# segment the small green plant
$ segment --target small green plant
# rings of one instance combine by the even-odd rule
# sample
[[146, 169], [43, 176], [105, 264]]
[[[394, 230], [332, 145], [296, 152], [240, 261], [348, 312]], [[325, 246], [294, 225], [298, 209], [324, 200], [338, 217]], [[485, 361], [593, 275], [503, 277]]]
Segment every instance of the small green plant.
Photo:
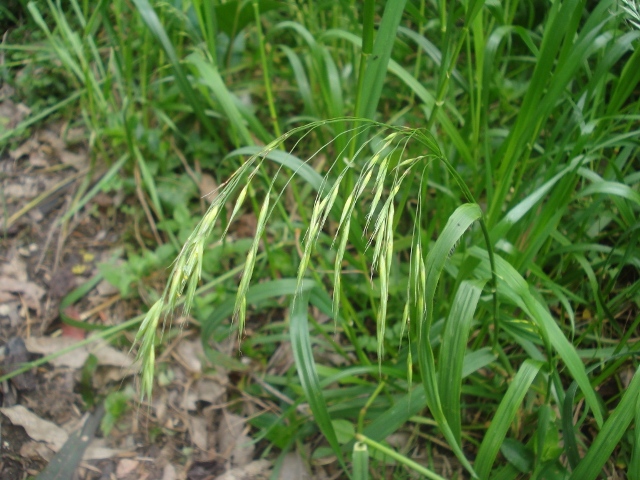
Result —
[[104, 401], [105, 412], [100, 425], [102, 432], [106, 437], [111, 431], [117, 424], [117, 423], [128, 409], [129, 407], [129, 401], [131, 398], [131, 393], [127, 392], [115, 391], [117, 392], [112, 392], [107, 395]]
[[169, 244], [164, 244], [156, 249], [154, 252], [148, 250], [141, 255], [131, 254], [128, 256], [127, 261], [120, 264], [114, 261], [107, 262], [99, 264], [99, 270], [104, 279], [119, 289], [120, 293], [123, 298], [130, 298], [135, 295], [138, 284], [151, 273], [158, 270], [168, 263], [175, 254], [173, 246]]

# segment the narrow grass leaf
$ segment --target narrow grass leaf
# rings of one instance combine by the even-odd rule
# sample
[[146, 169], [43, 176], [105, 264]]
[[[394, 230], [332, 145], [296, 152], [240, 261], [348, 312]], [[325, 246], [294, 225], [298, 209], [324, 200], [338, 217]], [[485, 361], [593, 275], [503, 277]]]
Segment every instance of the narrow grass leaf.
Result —
[[463, 367], [468, 338], [474, 313], [485, 282], [469, 281], [463, 281], [460, 285], [454, 299], [445, 324], [439, 356], [438, 382], [443, 406], [443, 412], [458, 442], [461, 442], [461, 411], [460, 398]]
[[289, 153], [279, 150], [271, 150], [264, 154], [264, 147], [253, 146], [249, 146], [234, 150], [226, 155], [225, 159], [235, 156], [247, 155], [250, 156], [259, 156], [273, 161], [289, 168], [297, 175], [306, 181], [314, 190], [319, 191], [325, 181], [322, 176], [311, 167], [308, 163]]
[[585, 455], [571, 475], [570, 480], [589, 480], [596, 479], [602, 471], [605, 464], [610, 458], [615, 448], [627, 431], [633, 419], [639, 415], [640, 381], [640, 369], [639, 369], [624, 392], [621, 401], [610, 415]]
[[368, 58], [365, 73], [365, 77], [360, 95], [363, 100], [360, 105], [360, 109], [356, 112], [356, 116], [362, 118], [373, 119], [377, 108], [386, 74], [388, 64], [395, 41], [396, 36], [396, 32], [401, 20], [406, 0], [398, 0], [386, 3], [381, 23], [374, 42], [372, 53]]
[[[388, 64], [388, 71], [395, 75], [413, 91], [423, 102], [430, 113], [435, 103], [435, 98], [431, 92], [418, 80], [397, 62], [393, 59], [389, 59]], [[361, 39], [352, 33], [342, 30], [334, 29], [325, 33], [324, 38], [339, 38], [349, 41], [357, 46], [361, 46]]]
[[497, 359], [497, 354], [493, 353], [490, 347], [485, 347], [478, 350], [465, 353], [462, 369], [462, 377], [463, 379], [475, 372], [484, 368], [492, 363]]
[[234, 96], [231, 91], [227, 88], [217, 68], [206, 60], [204, 56], [199, 52], [195, 52], [187, 57], [187, 61], [196, 68], [199, 74], [198, 79], [210, 89], [222, 108], [232, 127], [237, 133], [239, 141], [245, 144], [253, 144], [254, 141], [245, 124], [245, 120], [234, 102]]
[[296, 79], [297, 89], [303, 101], [305, 108], [305, 113], [314, 117], [319, 117], [318, 109], [315, 103], [308, 77], [300, 59], [296, 53], [292, 49], [285, 45], [280, 45], [279, 47], [285, 54], [288, 59]]
[[481, 218], [482, 213], [478, 204], [463, 204], [454, 211], [427, 257], [425, 263], [426, 276], [424, 297], [425, 301], [424, 316], [419, 320], [418, 337], [418, 354], [423, 386], [431, 413], [434, 417], [453, 451], [464, 466], [473, 474], [473, 469], [462, 451], [461, 447], [443, 412], [442, 399], [438, 390], [438, 381], [432, 347], [429, 338], [429, 334], [434, 315], [434, 304], [437, 285], [445, 263], [451, 250], [457, 243], [462, 235], [473, 222]]
[[[629, 476], [630, 480], [640, 480], [640, 428], [636, 427], [634, 430], [633, 447], [631, 455], [631, 460], [629, 463]], [[636, 404], [635, 411], [635, 424], [636, 426], [640, 425], [640, 396], [638, 396], [638, 400]]]
[[73, 204], [62, 217], [60, 221], [63, 222], [67, 220], [86, 205], [89, 201], [99, 193], [120, 170], [125, 164], [129, 158], [129, 154], [125, 153], [114, 163], [87, 194], [79, 201]]
[[516, 223], [535, 207], [559, 181], [571, 172], [576, 170], [582, 163], [590, 160], [590, 157], [581, 155], [573, 159], [568, 165], [511, 209], [500, 221], [500, 222], [491, 229], [491, 238], [494, 243], [498, 240], [506, 236], [512, 226]]
[[579, 385], [574, 381], [567, 390], [565, 396], [562, 408], [562, 414], [561, 418], [564, 444], [564, 448], [570, 465], [572, 469], [576, 468], [580, 460], [575, 428], [573, 422], [574, 414], [573, 407], [576, 393]]
[[[398, 27], [398, 33], [405, 35], [414, 41], [434, 62], [439, 68], [442, 61], [442, 55], [439, 49], [425, 37], [417, 32], [405, 27]], [[465, 79], [455, 67], [452, 72], [452, 76], [465, 91], [469, 91], [469, 86]]]
[[426, 478], [433, 480], [446, 480], [445, 478], [428, 469], [422, 465], [399, 453], [393, 449], [375, 441], [361, 434], [357, 434], [356, 437], [359, 441], [366, 444], [374, 449], [404, 465]]
[[[578, 0], [569, 0], [562, 3], [554, 3], [548, 15], [549, 19], [546, 23], [540, 51], [530, 83], [521, 105], [517, 119], [506, 140], [500, 149], [497, 158], [501, 159], [501, 163], [495, 177], [500, 180], [496, 185], [495, 194], [491, 200], [487, 222], [491, 227], [496, 223], [504, 205], [509, 190], [513, 184], [512, 180], [520, 159], [523, 152], [534, 133], [542, 124], [534, 117], [545, 118], [544, 113], [540, 111], [539, 105], [544, 101], [554, 103], [558, 98], [546, 94], [549, 81], [555, 77], [551, 74], [564, 39], [568, 39], [564, 43], [565, 47], [571, 47], [573, 36], [577, 27], [572, 20], [578, 12], [582, 12], [583, 4]], [[576, 69], [579, 62], [577, 58], [569, 61]], [[562, 92], [554, 90], [557, 96]], [[558, 87], [564, 89], [564, 84]]]
[[610, 101], [607, 106], [607, 115], [614, 115], [620, 112], [624, 103], [633, 93], [640, 80], [640, 68], [637, 67], [640, 62], [640, 49], [636, 48], [629, 58], [624, 67], [621, 75], [616, 85]]
[[361, 442], [355, 442], [353, 449], [352, 461], [353, 469], [353, 475], [352, 480], [368, 480], [369, 476], [369, 454], [367, 445]]
[[[532, 294], [526, 281], [507, 261], [496, 255], [495, 260], [496, 272], [500, 282], [499, 293], [511, 302], [523, 309], [536, 324], [543, 336], [544, 341], [549, 343], [557, 352], [578, 384], [585, 397], [586, 402], [592, 410], [596, 421], [600, 427], [603, 423], [603, 416], [598, 399], [586, 373], [584, 365], [577, 353], [575, 347], [570, 343], [548, 311]], [[471, 255], [482, 260], [482, 268], [485, 274], [489, 269], [487, 252], [477, 247], [472, 247], [469, 251]]]
[[[398, 400], [387, 410], [376, 418], [364, 429], [363, 433], [370, 438], [380, 441], [397, 430], [411, 418], [427, 406], [425, 388], [418, 386], [407, 394], [403, 396]], [[464, 360], [462, 378], [466, 378], [473, 373], [495, 361], [496, 355], [491, 352], [489, 348], [485, 348], [477, 351], [467, 353]]]
[[492, 466], [509, 429], [519, 409], [525, 395], [543, 364], [529, 359], [523, 363], [506, 392], [486, 433], [476, 456], [475, 469], [480, 479], [490, 479]]
[[200, 121], [207, 130], [215, 137], [217, 136], [213, 125], [205, 113], [202, 102], [188, 80], [173, 45], [159, 19], [155, 11], [148, 0], [133, 0], [134, 3], [144, 22], [156, 38], [160, 42], [168, 57], [174, 69], [176, 80], [180, 89]]
[[260, 12], [264, 13], [268, 11], [283, 7], [283, 2], [274, 0], [252, 0], [252, 2], [237, 0], [231, 0], [215, 5], [215, 14], [218, 19], [217, 26], [220, 31], [226, 33], [232, 40], [248, 25], [254, 21], [254, 15], [252, 3], [258, 3]]
[[619, 182], [607, 181], [598, 181], [584, 188], [578, 193], [578, 197], [582, 197], [597, 194], [603, 194], [617, 196], [624, 198], [634, 203], [638, 206], [640, 206], [640, 193], [639, 193], [628, 186]]
[[[291, 304], [290, 315], [290, 338], [295, 362], [302, 388], [308, 401], [316, 423], [327, 440], [342, 466], [347, 471], [343, 455], [327, 407], [320, 383], [312, 349], [307, 314], [308, 316], [309, 292], [305, 290], [295, 296]], [[310, 281], [305, 279], [305, 283]]]

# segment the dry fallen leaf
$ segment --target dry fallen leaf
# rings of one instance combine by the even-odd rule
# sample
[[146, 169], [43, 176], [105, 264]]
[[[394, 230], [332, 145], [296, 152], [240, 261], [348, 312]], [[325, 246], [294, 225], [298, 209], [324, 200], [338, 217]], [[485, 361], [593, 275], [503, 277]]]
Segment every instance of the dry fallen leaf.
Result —
[[286, 454], [283, 460], [279, 474], [278, 480], [310, 480], [311, 476], [305, 465], [301, 455], [297, 452], [290, 452]]
[[[218, 381], [207, 378], [202, 378], [198, 380], [196, 388], [197, 394], [197, 400], [207, 402], [213, 405], [220, 403], [222, 403], [226, 390], [221, 381]], [[225, 381], [224, 385], [226, 385]]]
[[189, 416], [189, 431], [191, 438], [193, 444], [201, 450], [206, 452], [208, 450], [207, 431], [207, 420], [202, 417]]
[[17, 148], [9, 151], [10, 157], [14, 160], [18, 160], [22, 157], [26, 155], [30, 155], [32, 151], [37, 151], [39, 144], [34, 138], [30, 138], [23, 143]]
[[[2, 361], [3, 373], [7, 374], [19, 368], [24, 363], [29, 362], [29, 353], [26, 348], [23, 339], [19, 337], [12, 337], [6, 344], [4, 348], [4, 358]], [[10, 380], [17, 390], [29, 391], [34, 389], [36, 385], [36, 379], [32, 372], [28, 371], [17, 375]]]
[[201, 341], [197, 340], [190, 341], [188, 340], [182, 340], [178, 345], [175, 351], [181, 362], [191, 373], [200, 373], [202, 370], [202, 358], [204, 358], [204, 353]]
[[43, 443], [35, 441], [28, 441], [23, 444], [20, 449], [20, 455], [25, 458], [37, 459], [40, 458], [48, 462], [54, 457], [55, 453]]
[[161, 480], [177, 480], [177, 475], [175, 467], [171, 464], [166, 464], [163, 470], [163, 475]]
[[397, 432], [388, 436], [387, 436], [385, 440], [388, 444], [397, 449], [401, 449], [406, 448], [411, 438], [409, 433], [405, 432]]
[[77, 170], [80, 170], [86, 165], [88, 158], [86, 154], [79, 154], [71, 152], [66, 149], [59, 153], [59, 158], [62, 163], [69, 165], [73, 167]]
[[269, 461], [263, 459], [261, 460], [254, 461], [242, 467], [234, 468], [219, 476], [214, 480], [265, 480], [269, 477], [271, 465]]
[[140, 462], [136, 460], [124, 458], [119, 461], [116, 470], [116, 478], [123, 478], [127, 476], [131, 473], [134, 472], [139, 465]]
[[[90, 353], [96, 356], [99, 366], [109, 366], [129, 369], [133, 363], [133, 357], [110, 346], [103, 341], [77, 348], [66, 354], [51, 360], [51, 364], [55, 366], [64, 366], [74, 368], [79, 368], [83, 366]], [[70, 347], [76, 344], [77, 340], [67, 337], [30, 337], [25, 340], [26, 347], [29, 352], [47, 355], [58, 352], [63, 349]], [[135, 371], [131, 368], [131, 372]]]
[[45, 292], [43, 288], [36, 284], [31, 282], [19, 281], [7, 278], [0, 278], [0, 292], [9, 292], [22, 295], [23, 300], [28, 307], [39, 312], [40, 310], [40, 299], [44, 296]]
[[0, 408], [0, 412], [9, 418], [13, 425], [18, 425], [23, 427], [29, 436], [34, 440], [46, 442], [47, 446], [56, 452], [64, 445], [68, 438], [67, 432], [53, 423], [42, 419], [21, 405], [17, 405], [10, 408]]
[[244, 434], [245, 423], [246, 419], [238, 415], [231, 413], [223, 409], [217, 436], [218, 451], [221, 456], [230, 460], [232, 467], [242, 467], [249, 464], [253, 458], [254, 448], [250, 438]]
[[50, 146], [53, 151], [52, 153], [63, 163], [71, 166], [78, 170], [79, 170], [87, 163], [87, 155], [84, 153], [74, 153], [66, 149], [66, 144], [57, 134], [49, 130], [43, 130], [38, 133], [38, 140]]
[[0, 125], [9, 130], [13, 129], [29, 115], [31, 111], [25, 104], [21, 103], [15, 104], [10, 98], [5, 98], [0, 104]]
[[212, 203], [218, 195], [218, 184], [210, 174], [203, 173], [199, 184], [200, 195], [205, 198], [208, 203]]
[[89, 445], [85, 451], [83, 456], [83, 460], [96, 460], [112, 458], [125, 452], [125, 450], [114, 449], [106, 446], [106, 440], [102, 438], [94, 438]]
[[12, 249], [7, 255], [7, 260], [0, 265], [0, 278], [8, 277], [12, 279], [24, 282], [28, 281], [27, 266], [25, 261], [16, 249]]
[[197, 403], [198, 399], [197, 392], [193, 389], [189, 389], [186, 393], [186, 395], [183, 395], [183, 399], [180, 405], [181, 408], [186, 411], [196, 411], [198, 407]]

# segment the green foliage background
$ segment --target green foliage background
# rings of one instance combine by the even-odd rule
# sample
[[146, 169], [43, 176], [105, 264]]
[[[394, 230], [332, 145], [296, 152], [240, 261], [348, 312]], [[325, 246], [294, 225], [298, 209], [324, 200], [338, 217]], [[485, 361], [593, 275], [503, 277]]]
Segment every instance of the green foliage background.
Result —
[[[105, 271], [123, 292], [136, 284], [154, 300], [140, 327], [136, 340], [144, 394], [151, 397], [161, 326], [179, 305], [200, 323], [203, 343], [212, 362], [248, 375], [240, 362], [211, 348], [211, 342], [228, 336], [230, 318], [241, 338], [248, 322], [255, 333], [242, 341], [242, 351], [264, 366], [280, 341], [291, 341], [296, 366], [283, 378], [260, 373], [268, 388], [246, 381], [246, 392], [271, 398], [280, 410], [254, 418], [255, 435], [269, 444], [264, 454], [281, 456], [321, 435], [326, 441], [311, 454], [315, 457], [334, 455], [346, 475], [361, 478], [387, 470], [399, 478], [411, 472], [437, 479], [433, 464], [412, 460], [412, 449], [434, 449], [436, 437], [471, 475], [481, 478], [593, 478], [616, 471], [638, 479], [640, 451], [637, 424], [640, 413], [636, 352], [638, 348], [640, 165], [638, 157], [640, 56], [638, 6], [630, 1], [388, 1], [281, 2], [268, 0], [213, 2], [199, 0], [70, 2], [27, 3], [28, 22], [39, 29], [30, 46], [3, 45], [12, 60], [3, 69], [44, 68], [49, 82], [64, 86], [40, 102], [40, 112], [0, 138], [6, 142], [49, 115], [68, 115], [89, 130], [98, 183], [81, 189], [66, 219], [84, 210], [98, 191], [136, 193], [146, 207], [126, 212], [147, 220], [150, 233], [143, 255], [130, 248], [128, 267], [120, 273]], [[165, 292], [157, 292], [142, 279], [177, 255]], [[244, 215], [256, 218], [255, 238], [236, 238], [234, 219]], [[220, 185], [207, 209], [198, 198], [203, 173]], [[397, 452], [384, 441], [394, 432], [409, 432], [407, 444]], [[258, 310], [283, 312], [268, 323], [251, 319]], [[28, 97], [37, 84], [16, 86]], [[309, 413], [295, 407], [308, 403]]]

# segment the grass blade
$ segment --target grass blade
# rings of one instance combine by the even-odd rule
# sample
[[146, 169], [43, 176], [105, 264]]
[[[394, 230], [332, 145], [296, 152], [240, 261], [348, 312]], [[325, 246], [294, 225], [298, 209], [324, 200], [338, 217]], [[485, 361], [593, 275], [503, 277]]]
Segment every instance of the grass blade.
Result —
[[422, 465], [412, 460], [390, 448], [384, 445], [374, 441], [361, 434], [357, 434], [356, 437], [359, 441], [381, 452], [386, 456], [388, 456], [400, 463], [404, 464], [412, 470], [421, 474], [424, 478], [428, 478], [434, 480], [445, 480], [444, 478], [428, 469]]
[[373, 119], [377, 108], [386, 74], [388, 64], [395, 41], [397, 29], [401, 20], [406, 0], [397, 0], [392, 2], [387, 2], [384, 11], [381, 24], [374, 43], [372, 53], [368, 58], [365, 73], [365, 77], [362, 86], [362, 90], [359, 94], [362, 101], [359, 108], [356, 112], [356, 116], [362, 118]]
[[[290, 336], [293, 353], [300, 381], [311, 410], [314, 416], [314, 420], [332, 448], [343, 468], [347, 471], [344, 459], [327, 407], [320, 384], [319, 378], [311, 345], [308, 318], [309, 292], [306, 290], [297, 294], [292, 301], [290, 313]], [[305, 283], [310, 281], [305, 279]]]
[[202, 124], [212, 136], [213, 138], [217, 138], [217, 133], [212, 123], [205, 113], [202, 102], [198, 95], [189, 82], [179, 59], [171, 41], [161, 23], [155, 11], [148, 0], [133, 0], [134, 3], [144, 22], [152, 33], [161, 44], [169, 59], [173, 67], [177, 83], [183, 94]]
[[[499, 293], [506, 297], [512, 303], [523, 309], [537, 325], [544, 341], [549, 343], [558, 353], [582, 391], [589, 406], [593, 411], [594, 418], [600, 427], [603, 423], [603, 418], [601, 408], [598, 399], [586, 373], [585, 367], [577, 353], [575, 348], [565, 336], [546, 308], [533, 295], [523, 277], [507, 262], [499, 256], [495, 256], [496, 273], [500, 281]], [[484, 272], [488, 271], [488, 254], [483, 250], [477, 247], [471, 247], [470, 254], [483, 260], [482, 268]]]
[[459, 444], [461, 441], [461, 411], [460, 400], [463, 366], [469, 333], [475, 310], [485, 282], [477, 282], [463, 281], [458, 289], [451, 309], [447, 318], [443, 335], [439, 357], [438, 381], [443, 407], [443, 412]]
[[255, 155], [274, 161], [291, 169], [295, 175], [299, 176], [307, 182], [314, 190], [319, 191], [324, 181], [322, 176], [313, 169], [309, 164], [290, 154], [280, 150], [271, 150], [264, 154], [264, 147], [250, 146], [240, 148], [233, 151], [226, 155], [225, 159], [233, 156], [248, 155], [252, 156]]
[[527, 359], [523, 364], [514, 378], [498, 408], [489, 428], [480, 447], [476, 459], [475, 465], [476, 472], [481, 479], [486, 479], [490, 478], [491, 468], [499, 451], [504, 439], [525, 395], [539, 371], [543, 363]]
[[473, 474], [473, 469], [463, 453], [460, 445], [443, 411], [442, 398], [438, 390], [438, 379], [432, 347], [430, 342], [429, 335], [434, 315], [433, 311], [437, 285], [442, 271], [450, 252], [470, 225], [481, 217], [482, 213], [479, 206], [475, 204], [463, 204], [454, 211], [434, 246], [427, 256], [425, 263], [426, 273], [426, 285], [424, 293], [425, 308], [424, 313], [418, 327], [418, 355], [423, 385], [430, 410], [455, 454], [464, 466]]
[[605, 423], [584, 457], [570, 477], [571, 480], [589, 480], [597, 478], [606, 462], [610, 459], [613, 450], [626, 432], [631, 422], [638, 414], [640, 407], [640, 374], [640, 370], [636, 370], [635, 375], [624, 393], [620, 402]]
[[233, 100], [233, 95], [227, 88], [217, 68], [206, 60], [202, 54], [197, 51], [187, 57], [187, 61], [196, 68], [199, 74], [198, 77], [202, 83], [206, 85], [212, 92], [222, 108], [238, 137], [235, 143], [253, 144], [254, 142], [247, 128], [240, 112]]
[[367, 445], [361, 442], [355, 442], [353, 449], [353, 455], [352, 459], [353, 465], [353, 480], [368, 480], [369, 456], [368, 449]]

